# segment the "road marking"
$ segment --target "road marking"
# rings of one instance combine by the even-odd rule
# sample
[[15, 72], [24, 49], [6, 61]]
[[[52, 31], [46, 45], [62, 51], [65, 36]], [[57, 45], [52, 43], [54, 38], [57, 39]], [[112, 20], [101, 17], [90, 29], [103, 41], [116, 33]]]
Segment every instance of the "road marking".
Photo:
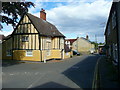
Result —
[[78, 66], [73, 66], [72, 68], [76, 69], [80, 68]]
[[102, 57], [99, 57], [96, 64], [94, 72], [93, 80], [92, 85], [92, 90], [94, 90], [98, 89], [98, 87], [96, 83], [96, 82], [98, 78], [98, 64], [101, 58]]
[[27, 87], [28, 88], [32, 88], [32, 86], [36, 84], [40, 79], [44, 77], [44, 74], [34, 82]]
[[15, 74], [9, 74], [11, 76]]

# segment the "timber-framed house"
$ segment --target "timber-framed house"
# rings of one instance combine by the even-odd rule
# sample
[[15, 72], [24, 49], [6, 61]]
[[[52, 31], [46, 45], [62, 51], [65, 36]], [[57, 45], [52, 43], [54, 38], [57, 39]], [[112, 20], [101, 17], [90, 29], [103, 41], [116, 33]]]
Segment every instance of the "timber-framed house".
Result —
[[3, 46], [2, 58], [5, 59], [20, 60], [37, 61], [43, 61], [49, 59], [63, 59], [64, 57], [64, 40], [65, 36], [61, 33], [58, 30], [55, 26], [47, 21], [46, 20], [46, 15], [45, 10], [42, 9], [40, 12], [40, 18], [37, 17], [29, 13], [24, 14], [21, 18], [18, 24], [12, 34], [5, 38], [4, 37]]

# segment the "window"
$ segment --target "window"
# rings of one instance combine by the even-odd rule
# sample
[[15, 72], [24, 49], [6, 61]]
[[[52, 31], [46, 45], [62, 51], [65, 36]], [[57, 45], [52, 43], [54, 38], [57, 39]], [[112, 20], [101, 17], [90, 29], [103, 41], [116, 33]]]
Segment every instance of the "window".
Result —
[[12, 54], [12, 50], [7, 50], [7, 56], [11, 56]]
[[110, 22], [108, 25], [108, 33], [107, 31], [109, 37], [110, 33]]
[[50, 50], [47, 50], [47, 56], [50, 56]]
[[2, 40], [0, 40], [0, 43], [2, 43]]
[[62, 38], [60, 38], [60, 49], [64, 49], [64, 39]]
[[27, 42], [29, 40], [28, 37], [29, 36], [23, 36], [22, 38], [22, 42]]
[[114, 29], [116, 25], [116, 12], [114, 11], [112, 15], [112, 29]]
[[27, 50], [26, 52], [26, 56], [33, 56], [33, 54], [32, 50]]
[[60, 40], [61, 44], [64, 44], [64, 39], [62, 37]]
[[46, 40], [46, 42], [51, 42], [51, 38], [47, 37]]

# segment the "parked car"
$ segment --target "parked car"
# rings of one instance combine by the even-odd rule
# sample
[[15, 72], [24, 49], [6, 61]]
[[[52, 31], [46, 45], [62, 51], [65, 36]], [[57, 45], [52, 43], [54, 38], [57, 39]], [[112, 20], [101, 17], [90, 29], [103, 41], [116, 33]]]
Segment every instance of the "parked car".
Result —
[[99, 54], [101, 55], [105, 55], [106, 53], [106, 51], [104, 47], [100, 48], [99, 49]]
[[93, 48], [90, 49], [90, 54], [94, 54], [95, 53], [95, 49]]
[[80, 54], [77, 50], [73, 50], [73, 55], [75, 55], [79, 56]]

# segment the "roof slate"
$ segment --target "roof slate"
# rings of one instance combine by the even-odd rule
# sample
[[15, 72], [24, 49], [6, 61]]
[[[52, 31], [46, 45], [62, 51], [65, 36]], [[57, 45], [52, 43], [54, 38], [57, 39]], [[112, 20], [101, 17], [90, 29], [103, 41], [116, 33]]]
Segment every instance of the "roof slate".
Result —
[[64, 41], [70, 41], [70, 45], [72, 45], [73, 42], [77, 40], [78, 39], [67, 39]]
[[33, 15], [29, 13], [25, 14], [27, 15], [35, 27], [37, 31], [38, 29], [38, 31], [40, 34], [41, 35], [50, 36], [55, 37], [53, 36], [57, 36], [66, 37], [61, 33], [60, 33], [56, 27], [52, 24], [47, 21], [44, 20]]
[[90, 43], [91, 43], [91, 41], [86, 39], [87, 38], [81, 37], [81, 39], [82, 39]]

